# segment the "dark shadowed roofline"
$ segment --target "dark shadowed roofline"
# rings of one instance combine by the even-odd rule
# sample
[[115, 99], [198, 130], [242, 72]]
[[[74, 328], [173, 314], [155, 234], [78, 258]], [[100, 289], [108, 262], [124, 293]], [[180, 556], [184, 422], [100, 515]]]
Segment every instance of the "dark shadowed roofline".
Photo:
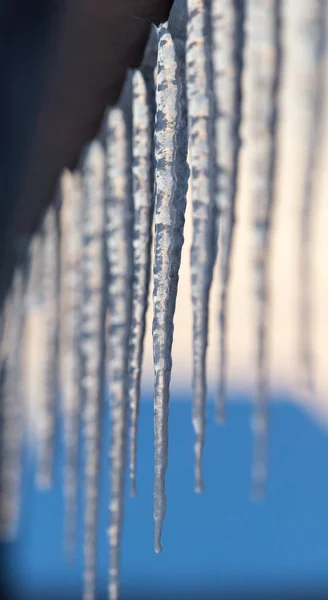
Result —
[[0, 189], [1, 193], [0, 208], [0, 269], [1, 275], [0, 306], [8, 287], [20, 243], [38, 227], [41, 218], [54, 195], [59, 175], [64, 167], [74, 167], [85, 144], [93, 138], [99, 128], [106, 106], [116, 104], [124, 81], [126, 70], [140, 65], [152, 22], [159, 23], [167, 18], [173, 0], [67, 0], [50, 0], [46, 3], [42, 0], [5, 0], [0, 10], [0, 63], [5, 91], [0, 104], [1, 135]]

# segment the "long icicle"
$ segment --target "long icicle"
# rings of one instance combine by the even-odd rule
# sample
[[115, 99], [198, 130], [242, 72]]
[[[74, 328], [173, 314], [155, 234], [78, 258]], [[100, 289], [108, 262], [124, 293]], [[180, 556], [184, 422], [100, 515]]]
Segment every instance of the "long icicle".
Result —
[[107, 374], [109, 385], [111, 432], [110, 461], [109, 545], [110, 550], [109, 589], [109, 600], [117, 600], [119, 594], [120, 558], [120, 547], [124, 505], [124, 481], [126, 454], [126, 443], [128, 408], [128, 369], [129, 339], [132, 310], [133, 254], [132, 238], [133, 234], [133, 216], [131, 174], [131, 122], [125, 109], [124, 96], [130, 97], [130, 82], [128, 80], [122, 100], [122, 108], [113, 109], [109, 112], [107, 126], [106, 179], [106, 235], [109, 283], [108, 290], [109, 325]]
[[131, 496], [136, 496], [136, 472], [137, 438], [143, 344], [146, 324], [150, 275], [153, 213], [154, 205], [154, 129], [155, 107], [155, 91], [154, 70], [156, 65], [158, 40], [157, 31], [154, 27], [147, 47], [141, 70], [134, 73], [133, 78], [133, 162], [132, 166], [134, 206], [134, 235], [133, 239], [134, 257], [133, 306], [129, 352], [129, 386], [130, 428], [129, 435], [130, 443], [129, 456], [130, 492]]
[[326, 0], [313, 0], [307, 3], [303, 34], [299, 41], [307, 50], [306, 54], [307, 60], [303, 65], [302, 91], [305, 90], [301, 96], [301, 107], [305, 112], [305, 119], [308, 129], [306, 149], [306, 162], [304, 188], [300, 216], [299, 257], [300, 261], [299, 281], [300, 289], [299, 324], [300, 350], [300, 363], [304, 392], [311, 395], [314, 391], [312, 333], [312, 299], [313, 295], [312, 268], [312, 257], [313, 239], [312, 232], [314, 211], [315, 205], [313, 187], [320, 151], [324, 112], [326, 75], [326, 66], [327, 4]]
[[39, 434], [39, 447], [36, 479], [39, 489], [50, 489], [53, 479], [54, 444], [56, 417], [56, 402], [58, 394], [58, 337], [59, 315], [58, 305], [59, 299], [59, 290], [58, 286], [59, 278], [58, 266], [59, 258], [58, 204], [56, 198], [56, 203], [50, 207], [45, 217], [43, 229], [42, 259], [43, 263], [43, 279], [42, 283], [43, 297], [42, 317], [45, 339], [44, 355], [41, 359], [42, 363], [42, 391], [43, 397], [41, 402], [42, 412]]
[[238, 178], [238, 162], [240, 143], [240, 135], [239, 131], [242, 114], [241, 82], [243, 65], [244, 33], [244, 0], [212, 0], [213, 73], [214, 79], [215, 113], [215, 119], [217, 171], [216, 192], [217, 208], [220, 220], [219, 235], [219, 253], [221, 280], [220, 285], [220, 307], [219, 312], [220, 340], [219, 388], [216, 400], [216, 417], [218, 422], [224, 422], [226, 418], [226, 383], [227, 355], [226, 342], [228, 296], [235, 221], [235, 208]]
[[251, 187], [253, 210], [253, 234], [254, 238], [253, 259], [253, 280], [256, 311], [257, 377], [257, 387], [253, 420], [254, 440], [254, 457], [252, 478], [253, 482], [253, 495], [257, 498], [264, 495], [267, 469], [267, 433], [268, 419], [267, 412], [268, 342], [267, 338], [268, 304], [268, 267], [274, 194], [274, 185], [277, 137], [277, 101], [279, 86], [281, 54], [280, 47], [280, 0], [271, 0], [267, 2], [260, 0], [249, 0], [248, 7], [249, 56], [252, 87], [250, 102], [250, 167], [252, 176]]
[[[49, 429], [48, 424], [49, 421], [46, 388], [46, 379], [45, 375], [46, 367], [46, 354], [43, 346], [39, 353], [37, 371], [33, 373], [33, 377], [37, 379], [38, 383], [38, 393], [34, 401], [36, 407], [38, 412], [38, 418], [34, 419], [34, 423], [36, 440], [36, 465], [35, 482], [37, 486], [42, 489], [47, 489], [45, 482], [49, 482], [48, 474], [49, 468], [51, 470], [52, 455], [50, 438], [48, 434]], [[32, 238], [29, 247], [28, 271], [27, 294], [27, 311], [31, 314], [38, 315], [38, 329], [42, 332], [41, 339], [44, 339], [47, 312], [45, 305], [45, 295], [44, 291], [45, 279], [45, 254], [44, 250], [45, 242], [45, 224], [44, 220], [39, 230]]]
[[184, 219], [189, 172], [187, 157], [188, 136], [187, 129], [187, 108], [185, 92], [185, 43], [186, 35], [185, 26], [186, 12], [185, 1], [174, 3], [169, 22], [159, 27], [159, 43], [156, 100], [157, 104], [155, 127], [155, 159], [156, 163], [155, 180], [156, 185], [155, 202], [155, 237], [154, 290], [153, 347], [155, 378], [154, 407], [154, 494], [155, 552], [161, 552], [161, 533], [166, 510], [165, 476], [168, 460], [168, 426], [169, 392], [172, 362], [173, 323], [177, 292], [179, 271], [183, 241]]
[[84, 600], [91, 600], [95, 599], [96, 573], [97, 507], [98, 496], [101, 416], [103, 399], [104, 369], [105, 288], [104, 216], [104, 152], [100, 143], [95, 141], [89, 146], [82, 169], [82, 185], [84, 198], [83, 221], [83, 301], [81, 330], [82, 334], [81, 351], [83, 363], [83, 371], [84, 405], [83, 412], [85, 455], [85, 502], [84, 525]]
[[0, 440], [1, 447], [0, 458], [0, 531], [1, 541], [14, 537], [15, 533], [16, 510], [12, 511], [13, 504], [11, 491], [8, 485], [8, 478], [10, 477], [11, 469], [10, 453], [7, 449], [9, 443], [6, 438], [10, 440], [10, 423], [12, 400], [10, 392], [10, 381], [8, 384], [8, 359], [10, 344], [9, 333], [11, 329], [13, 306], [12, 298], [13, 294], [11, 288], [7, 294], [1, 313], [1, 330], [0, 349], [1, 369], [0, 424], [0, 431], [1, 435]]
[[202, 464], [206, 419], [205, 411], [206, 393], [206, 353], [208, 341], [208, 325], [209, 299], [216, 254], [216, 213], [214, 197], [214, 157], [213, 110], [211, 98], [211, 74], [209, 36], [210, 12], [210, 0], [188, 0], [188, 13], [186, 61], [189, 137], [189, 148], [191, 168], [191, 179], [193, 226], [193, 234], [191, 252], [191, 277], [193, 320], [193, 393], [192, 420], [195, 433], [195, 491], [200, 492], [204, 490]]
[[24, 267], [20, 267], [16, 271], [13, 278], [12, 287], [7, 297], [3, 315], [4, 320], [1, 344], [1, 390], [0, 407], [1, 411], [0, 494], [0, 535], [11, 538], [16, 537], [19, 524], [23, 438], [23, 426], [22, 417], [23, 413], [22, 396], [22, 341], [25, 318], [24, 296], [26, 280]]
[[82, 289], [81, 257], [82, 251], [82, 237], [81, 233], [82, 219], [82, 199], [79, 186], [78, 175], [67, 172], [62, 176], [62, 208], [61, 215], [62, 233], [61, 244], [62, 248], [61, 275], [61, 302], [62, 320], [61, 343], [61, 379], [63, 428], [64, 432], [64, 464], [63, 468], [65, 513], [65, 529], [64, 536], [65, 548], [70, 558], [75, 548], [76, 542], [77, 512], [78, 465], [79, 441], [79, 412], [81, 408], [81, 368], [79, 350], [81, 319]]
[[39, 309], [43, 302], [43, 254], [42, 250], [43, 240], [43, 232], [41, 228], [41, 231], [37, 232], [31, 240], [29, 245], [28, 268], [27, 297], [27, 309], [29, 313], [36, 309]]

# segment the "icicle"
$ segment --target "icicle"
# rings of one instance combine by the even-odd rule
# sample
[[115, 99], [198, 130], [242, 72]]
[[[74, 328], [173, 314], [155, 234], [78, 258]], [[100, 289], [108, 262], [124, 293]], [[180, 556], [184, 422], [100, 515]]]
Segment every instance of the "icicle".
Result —
[[[109, 111], [106, 162], [106, 234], [109, 277], [108, 293], [109, 315], [108, 358], [107, 372], [109, 385], [111, 427], [110, 503], [109, 507], [110, 521], [109, 534], [110, 556], [109, 585], [109, 596], [111, 600], [117, 600], [119, 591], [119, 583], [120, 567], [119, 563], [124, 494], [124, 481], [128, 408], [128, 364], [129, 342], [132, 308], [133, 248], [132, 244], [133, 226], [131, 167], [131, 155], [132, 145], [130, 116], [120, 108]], [[125, 93], [130, 97], [131, 90], [129, 81]]]
[[10, 484], [12, 470], [10, 446], [10, 442], [13, 438], [11, 430], [11, 421], [15, 424], [15, 420], [10, 409], [15, 407], [15, 400], [12, 396], [10, 388], [13, 382], [10, 379], [10, 371], [8, 368], [8, 357], [10, 345], [9, 332], [11, 331], [12, 315], [14, 308], [12, 300], [12, 290], [10, 290], [2, 307], [1, 322], [1, 386], [0, 407], [1, 411], [0, 415], [1, 433], [0, 444], [1, 442], [0, 465], [0, 530], [1, 540], [15, 536], [16, 532], [17, 513], [16, 509], [15, 494], [13, 504], [12, 489], [8, 484], [8, 480]]
[[59, 290], [58, 286], [59, 278], [58, 266], [59, 256], [58, 206], [56, 204], [49, 209], [45, 217], [42, 236], [41, 250], [42, 256], [42, 280], [43, 304], [42, 308], [43, 324], [45, 335], [45, 345], [44, 354], [41, 358], [42, 364], [42, 398], [40, 404], [40, 413], [38, 433], [38, 449], [37, 484], [42, 490], [51, 487], [53, 476], [53, 461], [56, 414], [56, 401], [58, 393], [58, 344], [59, 312], [58, 308]]
[[[38, 388], [38, 394], [35, 400], [35, 405], [38, 412], [38, 416], [34, 421], [36, 441], [36, 472], [35, 481], [37, 486], [42, 489], [48, 488], [50, 484], [49, 476], [52, 471], [52, 437], [51, 433], [52, 425], [52, 416], [48, 403], [46, 370], [47, 362], [47, 356], [43, 345], [39, 352], [38, 363], [38, 372], [32, 375], [37, 378], [40, 385]], [[29, 249], [29, 258], [27, 292], [27, 309], [28, 313], [35, 313], [40, 317], [38, 325], [42, 333], [41, 337], [43, 340], [47, 324], [48, 306], [45, 302], [46, 298], [45, 290], [47, 278], [46, 271], [46, 259], [49, 254], [49, 239], [46, 238], [45, 218], [39, 231], [35, 234], [31, 241]]]
[[82, 201], [78, 176], [66, 172], [62, 180], [62, 195], [63, 201], [61, 218], [62, 228], [62, 260], [61, 275], [62, 279], [61, 290], [62, 329], [61, 340], [62, 407], [64, 434], [64, 486], [65, 508], [65, 543], [66, 549], [70, 555], [75, 547], [76, 537], [77, 515], [78, 450], [79, 446], [79, 412], [81, 408], [81, 387], [80, 383], [81, 375], [81, 368], [79, 351], [80, 339], [82, 292], [82, 274], [81, 269], [82, 237], [81, 233], [82, 223]]
[[[38, 358], [38, 372], [34, 374], [39, 382], [38, 395], [35, 402], [38, 412], [38, 417], [34, 420], [36, 440], [36, 469], [35, 480], [36, 486], [42, 489], [46, 489], [50, 486], [49, 475], [52, 471], [52, 437], [51, 432], [52, 418], [47, 401], [46, 371], [47, 359], [45, 349], [42, 345]], [[47, 307], [45, 304], [45, 284], [46, 276], [45, 272], [47, 251], [49, 244], [46, 239], [45, 218], [39, 230], [31, 240], [29, 251], [28, 283], [27, 290], [27, 308], [28, 312], [38, 314], [40, 317], [38, 324], [42, 333], [42, 340], [46, 331], [47, 319]]]
[[193, 318], [193, 424], [195, 432], [195, 491], [199, 492], [203, 491], [202, 460], [206, 420], [205, 413], [206, 391], [206, 352], [208, 340], [208, 312], [210, 288], [212, 282], [216, 251], [216, 215], [214, 202], [213, 137], [213, 115], [210, 84], [210, 70], [208, 41], [210, 17], [208, 0], [188, 0], [188, 16], [186, 58], [187, 88], [191, 173], [193, 220], [193, 235], [191, 251], [191, 275]]
[[155, 552], [161, 552], [161, 533], [166, 510], [165, 475], [168, 459], [168, 425], [169, 391], [172, 361], [171, 353], [173, 336], [173, 322], [178, 284], [178, 278], [183, 240], [184, 218], [189, 172], [187, 161], [188, 134], [187, 129], [187, 110], [185, 92], [185, 2], [176, 2], [173, 7], [169, 23], [159, 26], [159, 43], [156, 99], [157, 107], [155, 126], [155, 158], [156, 164], [155, 181], [156, 185], [155, 202], [155, 237], [153, 346], [155, 377], [154, 412], [155, 461], [154, 470], [154, 509], [155, 531]]
[[129, 394], [130, 416], [130, 450], [129, 463], [131, 490], [131, 496], [136, 496], [136, 472], [137, 434], [139, 407], [141, 371], [148, 299], [151, 259], [152, 225], [153, 218], [154, 192], [153, 144], [154, 132], [155, 93], [154, 70], [156, 63], [158, 42], [156, 28], [151, 38], [148, 45], [141, 70], [134, 73], [133, 78], [133, 183], [134, 209], [134, 262], [133, 307], [129, 353]]
[[99, 142], [95, 141], [89, 146], [82, 169], [83, 201], [83, 296], [81, 332], [82, 334], [81, 351], [83, 362], [83, 376], [82, 381], [85, 405], [83, 411], [85, 454], [85, 503], [84, 526], [84, 600], [91, 600], [95, 598], [96, 570], [96, 537], [100, 431], [101, 410], [103, 399], [104, 367], [105, 283], [104, 226], [104, 152]]
[[44, 280], [43, 272], [44, 266], [42, 246], [43, 246], [43, 231], [41, 231], [36, 233], [31, 240], [29, 248], [29, 256], [28, 261], [29, 265], [28, 270], [27, 297], [27, 308], [28, 312], [38, 309], [42, 306], [44, 297], [43, 284], [43, 278]]
[[312, 233], [312, 228], [314, 209], [314, 195], [313, 191], [315, 174], [321, 145], [321, 133], [323, 125], [326, 75], [325, 53], [326, 49], [327, 7], [327, 0], [312, 0], [306, 3], [305, 14], [302, 18], [303, 30], [299, 42], [306, 52], [306, 59], [302, 64], [302, 89], [300, 106], [305, 112], [302, 120], [306, 122], [307, 128], [306, 161], [304, 187], [300, 218], [300, 235], [299, 244], [300, 266], [300, 300], [299, 323], [300, 345], [300, 363], [305, 392], [309, 394], [314, 392], [312, 350], [312, 248], [313, 244]]
[[3, 315], [4, 320], [1, 344], [1, 407], [0, 474], [0, 534], [11, 538], [16, 536], [19, 521], [20, 505], [20, 487], [22, 464], [23, 432], [22, 413], [23, 415], [21, 382], [22, 376], [22, 337], [24, 325], [24, 296], [25, 282], [24, 269], [20, 268], [15, 271], [11, 290], [7, 297]]
[[250, 68], [252, 80], [252, 88], [250, 96], [250, 165], [252, 176], [252, 200], [254, 209], [254, 252], [253, 265], [254, 291], [256, 306], [257, 364], [257, 390], [253, 423], [254, 438], [253, 491], [256, 497], [263, 496], [266, 477], [267, 413], [267, 362], [268, 264], [274, 189], [274, 178], [277, 137], [276, 133], [277, 103], [280, 69], [280, 0], [272, 0], [265, 2], [261, 0], [250, 0], [248, 6], [249, 50]]
[[217, 208], [220, 220], [219, 254], [221, 277], [220, 300], [220, 348], [219, 389], [216, 405], [216, 415], [218, 422], [224, 422], [226, 414], [226, 331], [228, 291], [235, 219], [235, 202], [237, 190], [238, 166], [238, 159], [240, 143], [239, 129], [241, 120], [241, 77], [243, 65], [243, 56], [244, 36], [243, 32], [244, 6], [243, 0], [212, 0], [213, 65], [215, 105], [215, 127], [217, 147], [217, 174], [216, 189]]

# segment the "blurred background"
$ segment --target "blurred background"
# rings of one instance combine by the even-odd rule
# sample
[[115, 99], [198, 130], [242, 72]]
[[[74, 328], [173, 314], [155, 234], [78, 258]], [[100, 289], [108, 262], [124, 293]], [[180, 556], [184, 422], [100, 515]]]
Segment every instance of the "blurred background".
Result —
[[[266, 498], [260, 502], [252, 502], [250, 492], [252, 437], [250, 421], [255, 383], [255, 346], [253, 302], [251, 284], [251, 222], [247, 144], [247, 122], [243, 131], [236, 223], [228, 313], [228, 417], [226, 426], [215, 425], [213, 404], [218, 382], [218, 265], [211, 295], [208, 360], [208, 412], [204, 463], [206, 489], [202, 495], [193, 492], [193, 433], [191, 421], [192, 322], [189, 260], [191, 240], [191, 201], [189, 197], [175, 324], [170, 415], [169, 463], [167, 474], [167, 514], [164, 527], [162, 555], [153, 552], [152, 486], [153, 470], [153, 420], [152, 397], [153, 378], [151, 324], [152, 315], [151, 298], [148, 316], [138, 443], [138, 496], [134, 500], [127, 496], [122, 553], [122, 597], [164, 598], [199, 597], [242, 598], [328, 596], [328, 479], [326, 475], [328, 460], [328, 386], [327, 356], [328, 312], [327, 226], [328, 222], [327, 123], [322, 124], [324, 140], [315, 187], [313, 270], [315, 394], [310, 396], [303, 393], [300, 367], [298, 318], [299, 294], [298, 240], [301, 195], [304, 185], [304, 154], [305, 126], [297, 109], [302, 67], [302, 54], [294, 43], [291, 14], [293, 2], [287, 3], [284, 57], [285, 64], [280, 102], [280, 126], [278, 170], [270, 273], [271, 295], [269, 323], [270, 347], [270, 403], [269, 477]], [[30, 415], [31, 431], [29, 451], [26, 455], [21, 525], [17, 541], [1, 546], [6, 587], [15, 597], [27, 599], [77, 597], [81, 594], [83, 496], [81, 492], [79, 547], [71, 565], [65, 561], [63, 542], [63, 501], [61, 489], [61, 448], [59, 444], [54, 488], [48, 492], [35, 492], [33, 476], [33, 422], [39, 387], [37, 367], [43, 341], [37, 309], [29, 317], [26, 354], [29, 374], [26, 413]], [[108, 559], [107, 536], [109, 418], [106, 413], [103, 424], [103, 441], [98, 566], [99, 597], [106, 597]]]

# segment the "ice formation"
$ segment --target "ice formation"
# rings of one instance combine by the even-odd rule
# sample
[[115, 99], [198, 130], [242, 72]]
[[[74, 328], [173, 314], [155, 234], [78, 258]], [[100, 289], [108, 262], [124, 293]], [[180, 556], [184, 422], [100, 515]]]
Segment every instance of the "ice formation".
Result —
[[297, 41], [303, 57], [302, 70], [301, 99], [298, 109], [300, 116], [300, 121], [306, 132], [307, 143], [306, 148], [305, 168], [302, 174], [303, 182], [303, 194], [300, 214], [299, 265], [300, 298], [299, 329], [300, 365], [304, 391], [311, 395], [314, 391], [314, 375], [312, 333], [313, 298], [312, 261], [313, 233], [313, 219], [315, 211], [315, 180], [322, 139], [322, 131], [324, 112], [326, 73], [325, 53], [326, 49], [326, 21], [325, 17], [326, 5], [325, 0], [313, 0], [301, 6]]
[[106, 154], [106, 186], [105, 190], [106, 212], [106, 244], [108, 264], [108, 334], [107, 338], [108, 350], [108, 362], [107, 371], [110, 406], [111, 435], [110, 460], [109, 536], [110, 554], [109, 581], [109, 596], [114, 600], [118, 597], [120, 545], [123, 514], [127, 422], [128, 410], [128, 371], [129, 341], [132, 307], [133, 257], [132, 237], [133, 233], [133, 216], [131, 174], [131, 126], [128, 109], [119, 107], [110, 111], [108, 118], [108, 142]]
[[1, 400], [1, 420], [2, 432], [0, 444], [0, 527], [1, 535], [11, 538], [16, 536], [19, 521], [20, 505], [20, 493], [21, 469], [23, 445], [23, 431], [22, 372], [22, 346], [20, 342], [22, 337], [24, 326], [24, 294], [26, 282], [26, 273], [24, 268], [16, 271], [13, 281], [11, 293], [8, 295], [4, 310], [4, 320], [1, 333], [1, 353], [0, 357], [1, 363], [0, 382], [2, 395]]
[[245, 4], [243, 0], [218, 0], [211, 3], [212, 36], [212, 55], [214, 107], [214, 113], [216, 148], [216, 173], [215, 192], [216, 202], [219, 219], [219, 256], [221, 277], [220, 298], [220, 351], [219, 384], [216, 406], [216, 415], [218, 422], [224, 422], [226, 417], [226, 385], [227, 351], [226, 347], [227, 333], [227, 312], [231, 257], [233, 245], [238, 174], [238, 162], [241, 140], [239, 132], [242, 114], [242, 84], [241, 80], [243, 64], [244, 40], [244, 22]]
[[60, 306], [62, 318], [60, 349], [61, 397], [61, 411], [63, 419], [64, 455], [63, 477], [64, 481], [65, 515], [65, 543], [66, 549], [70, 555], [74, 549], [76, 544], [77, 511], [78, 499], [78, 466], [80, 411], [82, 407], [81, 396], [81, 358], [79, 350], [80, 344], [81, 326], [82, 286], [83, 282], [81, 266], [82, 238], [82, 212], [81, 183], [79, 178], [67, 172], [63, 176], [61, 184], [61, 209], [60, 213], [61, 233], [61, 299]]
[[131, 495], [135, 496], [137, 492], [136, 483], [136, 472], [137, 440], [143, 346], [145, 331], [149, 289], [151, 261], [152, 231], [154, 207], [154, 157], [155, 89], [154, 69], [156, 65], [158, 38], [156, 29], [154, 29], [148, 44], [141, 69], [133, 74], [133, 124], [132, 177], [134, 208], [134, 226], [133, 243], [134, 263], [133, 304], [129, 351], [129, 377], [130, 441], [129, 468], [131, 487]]
[[105, 244], [104, 240], [105, 220], [104, 177], [105, 166], [104, 151], [99, 141], [94, 141], [87, 150], [82, 168], [83, 212], [83, 246], [82, 250], [83, 278], [83, 297], [81, 321], [81, 337], [83, 404], [83, 424], [85, 459], [85, 487], [84, 536], [84, 600], [92, 600], [95, 595], [97, 523], [99, 475], [99, 464], [102, 408], [104, 396], [105, 299]]
[[213, 114], [209, 36], [210, 12], [210, 3], [206, 0], [188, 0], [186, 59], [189, 143], [189, 151], [191, 170], [191, 184], [193, 227], [193, 235], [191, 251], [191, 273], [193, 320], [193, 424], [195, 434], [195, 489], [198, 493], [203, 490], [202, 456], [205, 432], [206, 370], [206, 355], [208, 332], [208, 320], [209, 298], [216, 252], [216, 214], [214, 193]]
[[[253, 239], [252, 282], [256, 316], [255, 321], [257, 383], [254, 418], [254, 491], [262, 495], [266, 477], [268, 390], [268, 342], [269, 270], [278, 128], [278, 98], [284, 55], [284, 27], [280, 0], [175, 0], [168, 22], [153, 30], [141, 68], [129, 74], [119, 105], [108, 109], [99, 136], [88, 145], [75, 173], [64, 172], [56, 201], [45, 216], [41, 230], [32, 238], [26, 263], [17, 270], [1, 316], [0, 390], [1, 402], [0, 524], [3, 534], [14, 534], [19, 520], [21, 459], [25, 430], [22, 418], [23, 360], [23, 337], [25, 321], [34, 309], [40, 312], [46, 350], [38, 365], [42, 382], [37, 405], [36, 432], [37, 481], [45, 488], [51, 483], [55, 425], [59, 409], [63, 424], [64, 465], [65, 535], [69, 549], [74, 548], [79, 492], [79, 433], [82, 420], [84, 447], [84, 600], [94, 600], [96, 592], [97, 524], [100, 448], [104, 402], [108, 392], [111, 429], [110, 449], [109, 548], [109, 599], [118, 599], [125, 470], [129, 470], [132, 496], [136, 493], [137, 436], [144, 334], [153, 257], [154, 460], [154, 491], [155, 551], [160, 553], [162, 528], [166, 510], [165, 476], [168, 463], [168, 422], [174, 322], [190, 166], [190, 183], [193, 224], [191, 257], [193, 324], [193, 424], [195, 432], [195, 491], [203, 490], [202, 461], [205, 427], [206, 367], [209, 295], [217, 255], [220, 269], [220, 341], [217, 419], [225, 421], [227, 316], [231, 255], [233, 246], [241, 124], [245, 120], [250, 130], [246, 145], [253, 212], [251, 227]], [[298, 43], [304, 54], [300, 109], [307, 123], [304, 195], [300, 216], [301, 342], [302, 363], [308, 382], [311, 378], [311, 233], [314, 196], [312, 189], [324, 108], [324, 66], [326, 58], [326, 0], [303, 0], [299, 2]], [[242, 77], [249, 80], [249, 114], [244, 114], [242, 103]]]
[[185, 84], [185, 22], [183, 13], [174, 20], [174, 9], [170, 21], [159, 28], [159, 40], [157, 74], [155, 141], [155, 159], [156, 163], [155, 180], [155, 227], [154, 290], [153, 349], [155, 376], [154, 407], [154, 510], [155, 532], [155, 552], [161, 552], [161, 533], [166, 510], [165, 475], [168, 459], [168, 427], [169, 391], [172, 363], [173, 322], [177, 292], [179, 271], [183, 241], [184, 218], [189, 170], [187, 163], [187, 110]]
[[277, 139], [277, 107], [281, 64], [280, 59], [281, 50], [280, 29], [280, 0], [274, 0], [264, 3], [259, 0], [250, 0], [248, 4], [247, 19], [249, 71], [251, 83], [249, 126], [250, 130], [249, 151], [249, 159], [252, 178], [251, 188], [253, 212], [253, 285], [255, 300], [257, 348], [256, 349], [257, 371], [257, 386], [253, 419], [254, 439], [253, 488], [254, 495], [259, 496], [263, 495], [266, 476], [266, 453], [268, 420], [267, 416], [268, 357], [267, 329], [268, 323], [268, 306], [269, 298], [268, 267], [274, 197], [274, 189]]
[[45, 216], [41, 238], [41, 244], [40, 253], [42, 257], [42, 275], [41, 279], [42, 291], [42, 302], [43, 308], [42, 312], [45, 343], [45, 352], [41, 359], [43, 399], [40, 403], [41, 412], [40, 417], [39, 446], [37, 476], [37, 482], [41, 489], [50, 487], [53, 479], [54, 445], [54, 440], [56, 424], [56, 404], [59, 390], [58, 386], [59, 372], [58, 374], [59, 316], [59, 225], [58, 219], [59, 213], [59, 200], [57, 200]]

